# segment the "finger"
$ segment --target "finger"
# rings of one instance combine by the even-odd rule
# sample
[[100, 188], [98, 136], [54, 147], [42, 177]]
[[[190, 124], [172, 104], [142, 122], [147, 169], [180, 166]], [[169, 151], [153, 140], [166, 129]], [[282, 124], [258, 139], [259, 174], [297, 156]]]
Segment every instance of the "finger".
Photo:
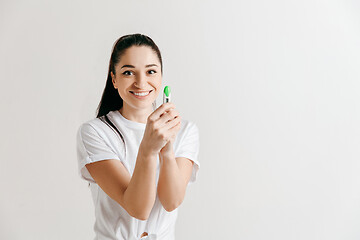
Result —
[[180, 130], [181, 126], [181, 122], [180, 120], [177, 124], [168, 130], [171, 136], [176, 136], [177, 132]]
[[168, 138], [169, 140], [167, 141], [175, 141], [175, 139], [179, 130], [180, 130], [181, 126], [181, 121], [179, 122], [174, 126], [170, 129], [169, 129], [167, 133], [169, 137]]
[[175, 105], [171, 106], [163, 111], [160, 115], [159, 118], [160, 118], [166, 114], [173, 110], [175, 110]]
[[171, 108], [175, 108], [175, 107], [174, 103], [170, 102], [166, 102], [168, 103], [164, 103], [152, 113], [149, 117], [149, 119], [155, 121], [159, 119], [162, 114], [166, 111], [170, 110]]
[[162, 127], [163, 132], [164, 131], [168, 131], [175, 127], [175, 126], [181, 122], [181, 117], [180, 115], [176, 117], [172, 120], [171, 120]]
[[170, 109], [170, 110], [164, 113], [160, 117], [159, 121], [161, 125], [166, 124], [170, 121], [174, 119], [178, 116], [179, 116], [179, 112], [175, 109]]

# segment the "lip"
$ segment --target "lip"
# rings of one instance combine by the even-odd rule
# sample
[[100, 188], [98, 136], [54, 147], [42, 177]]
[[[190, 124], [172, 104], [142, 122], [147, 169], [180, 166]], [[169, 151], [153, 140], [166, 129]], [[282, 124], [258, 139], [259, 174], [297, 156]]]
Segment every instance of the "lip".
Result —
[[140, 93], [149, 92], [153, 90], [144, 90], [142, 91], [129, 91], [131, 92]]
[[135, 91], [129, 91], [133, 94], [131, 95], [139, 99], [144, 99], [148, 97], [149, 95], [150, 97], [150, 95], [153, 90], [151, 90], [147, 91], [135, 92], [138, 93], [149, 92], [149, 94], [145, 96], [137, 96], [134, 94], [132, 93]]

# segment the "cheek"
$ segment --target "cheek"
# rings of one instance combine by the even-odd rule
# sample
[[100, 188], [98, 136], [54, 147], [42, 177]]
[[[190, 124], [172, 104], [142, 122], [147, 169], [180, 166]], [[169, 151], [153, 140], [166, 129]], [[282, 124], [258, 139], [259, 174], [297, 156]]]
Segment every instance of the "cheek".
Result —
[[160, 76], [161, 77], [157, 77], [154, 82], [155, 82], [156, 86], [161, 86], [162, 81], [162, 77]]
[[126, 81], [124, 81], [123, 79], [120, 81], [118, 81], [117, 85], [121, 91], [126, 91], [126, 89], [127, 89], [132, 85], [128, 83], [130, 82], [125, 80]]

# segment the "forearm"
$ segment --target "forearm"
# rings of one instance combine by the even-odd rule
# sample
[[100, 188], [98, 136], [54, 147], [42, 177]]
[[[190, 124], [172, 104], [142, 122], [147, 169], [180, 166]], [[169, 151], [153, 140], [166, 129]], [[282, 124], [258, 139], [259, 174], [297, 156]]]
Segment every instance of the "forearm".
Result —
[[128, 212], [133, 216], [139, 219], [143, 220], [147, 219], [153, 207], [155, 201], [156, 195], [156, 176], [157, 158], [157, 154], [152, 154], [145, 151], [140, 147], [138, 153], [136, 163], [133, 174], [126, 190], [124, 194], [124, 201], [127, 207]]
[[177, 208], [183, 201], [186, 189], [183, 178], [177, 164], [174, 154], [168, 156], [162, 156], [162, 159], [160, 163], [160, 170], [157, 190], [159, 199], [166, 210], [170, 212]]

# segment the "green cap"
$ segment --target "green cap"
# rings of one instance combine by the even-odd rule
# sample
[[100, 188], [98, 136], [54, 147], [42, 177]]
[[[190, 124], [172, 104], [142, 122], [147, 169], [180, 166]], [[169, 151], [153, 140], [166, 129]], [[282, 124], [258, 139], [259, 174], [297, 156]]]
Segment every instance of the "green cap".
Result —
[[164, 91], [164, 95], [165, 93], [166, 97], [169, 97], [170, 93], [170, 87], [169, 86], [165, 86]]

